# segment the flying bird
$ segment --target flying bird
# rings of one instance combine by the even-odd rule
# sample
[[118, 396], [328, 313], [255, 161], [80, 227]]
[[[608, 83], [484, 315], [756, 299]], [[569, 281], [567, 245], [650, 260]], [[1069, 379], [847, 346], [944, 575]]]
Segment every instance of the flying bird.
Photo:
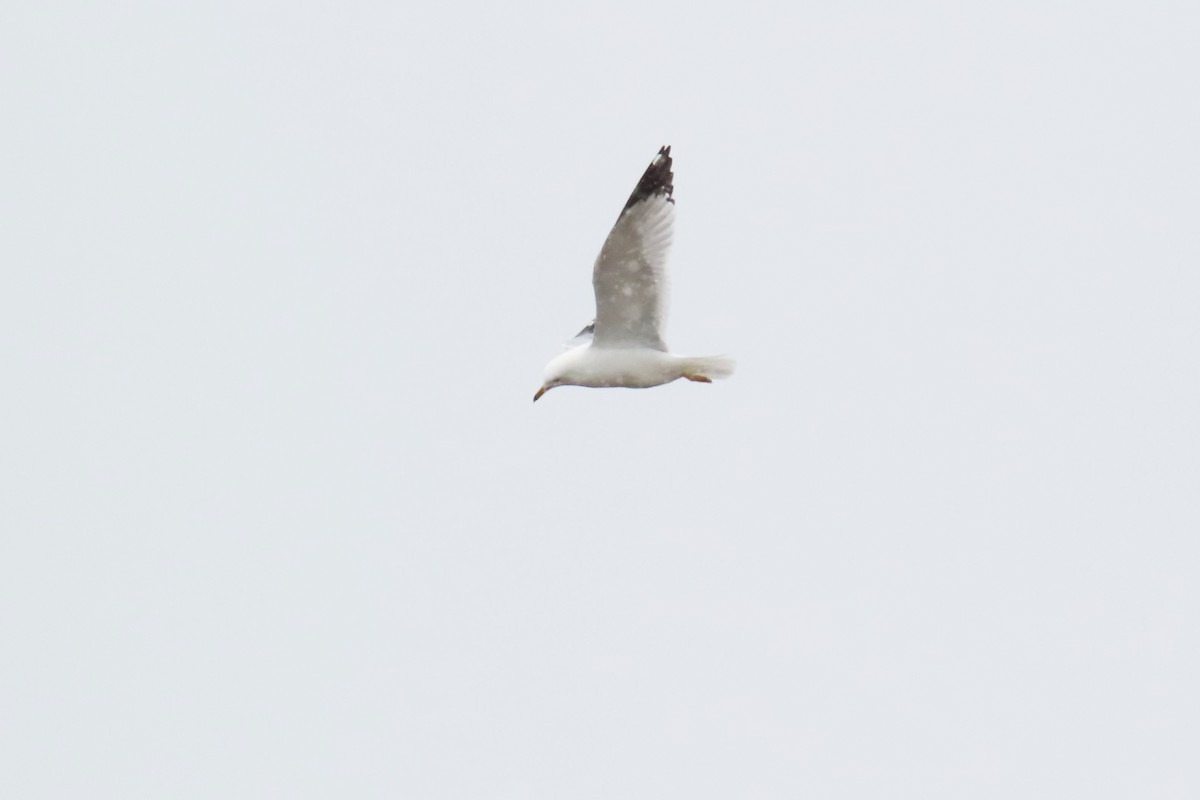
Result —
[[546, 366], [543, 383], [533, 398], [535, 402], [550, 389], [560, 386], [650, 388], [683, 378], [703, 384], [732, 375], [736, 363], [727, 355], [695, 357], [669, 353], [663, 337], [667, 296], [666, 258], [672, 237], [674, 210], [672, 160], [669, 146], [663, 146], [641, 177], [606, 240], [593, 266], [593, 285], [596, 303], [596, 318], [575, 337], [583, 342], [551, 360]]

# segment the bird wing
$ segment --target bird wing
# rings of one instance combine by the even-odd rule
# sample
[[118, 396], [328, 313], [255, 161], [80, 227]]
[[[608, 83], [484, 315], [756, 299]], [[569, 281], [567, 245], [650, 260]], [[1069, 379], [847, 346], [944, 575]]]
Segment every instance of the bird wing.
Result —
[[595, 325], [595, 321], [590, 322], [563, 346], [568, 349], [581, 346], [589, 345], [593, 339]]
[[665, 322], [667, 293], [666, 258], [671, 241], [674, 211], [672, 162], [669, 146], [662, 148], [640, 179], [603, 246], [594, 266], [593, 283], [596, 301], [593, 346], [613, 348], [643, 347], [666, 351], [662, 333]]

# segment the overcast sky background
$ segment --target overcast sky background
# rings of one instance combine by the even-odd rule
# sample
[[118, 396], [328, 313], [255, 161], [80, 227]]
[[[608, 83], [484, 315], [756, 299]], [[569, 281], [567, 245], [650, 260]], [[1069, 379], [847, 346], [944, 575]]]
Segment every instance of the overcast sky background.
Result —
[[[1016, 798], [1200, 796], [1200, 154], [1200, 13], [1194, 3], [608, 3], [210, 3], [8, 3], [0, 14], [0, 730], [0, 794], [7, 798]], [[739, 374], [712, 387], [684, 382], [648, 391], [558, 389], [533, 406], [544, 365], [592, 315], [590, 265], [632, 186], [661, 144], [674, 145], [677, 213], [669, 342], [679, 353], [736, 353]]]

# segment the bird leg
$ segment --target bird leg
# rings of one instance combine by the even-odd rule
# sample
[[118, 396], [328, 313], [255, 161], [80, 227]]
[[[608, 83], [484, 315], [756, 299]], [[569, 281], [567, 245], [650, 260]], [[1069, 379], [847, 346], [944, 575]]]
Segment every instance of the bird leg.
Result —
[[709, 377], [697, 374], [688, 374], [686, 373], [682, 376], [692, 382], [711, 383], [712, 381]]

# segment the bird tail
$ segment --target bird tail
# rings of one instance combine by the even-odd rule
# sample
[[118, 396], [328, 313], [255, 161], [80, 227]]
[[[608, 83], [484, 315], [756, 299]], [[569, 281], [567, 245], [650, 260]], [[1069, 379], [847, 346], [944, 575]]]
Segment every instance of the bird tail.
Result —
[[697, 375], [712, 379], [724, 379], [729, 377], [734, 373], [736, 366], [736, 360], [731, 355], [713, 355], [715, 356], [685, 357], [682, 364], [682, 372], [686, 375]]

